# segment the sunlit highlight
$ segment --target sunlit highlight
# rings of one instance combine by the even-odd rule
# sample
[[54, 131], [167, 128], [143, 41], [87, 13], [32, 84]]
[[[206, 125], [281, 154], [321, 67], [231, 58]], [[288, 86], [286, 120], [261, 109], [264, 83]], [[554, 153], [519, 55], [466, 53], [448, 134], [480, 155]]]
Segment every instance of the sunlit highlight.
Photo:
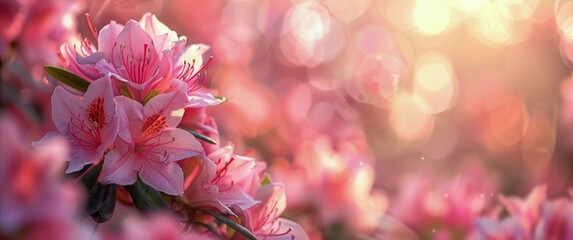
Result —
[[412, 94], [402, 94], [395, 99], [393, 104], [391, 107], [389, 121], [393, 131], [401, 138], [405, 140], [412, 140], [419, 139], [427, 135], [433, 124], [433, 116], [427, 113], [426, 106], [420, 103], [424, 100], [415, 99], [419, 97]]
[[560, 0], [556, 6], [555, 11], [555, 18], [557, 25], [562, 33], [569, 43], [573, 43], [573, 2], [566, 0]]
[[488, 44], [502, 44], [507, 42], [511, 38], [513, 31], [514, 24], [512, 20], [501, 12], [498, 8], [495, 3], [489, 3], [483, 7], [483, 8], [476, 17], [471, 28], [473, 34], [481, 41]]
[[502, 1], [496, 2], [497, 8], [498, 6], [499, 11], [507, 17], [517, 21], [525, 20], [530, 18], [533, 14], [537, 8], [538, 3], [539, 5], [539, 0], [508, 0], [506, 1]]
[[448, 3], [454, 8], [467, 14], [472, 14], [480, 10], [482, 6], [488, 2], [488, 0], [448, 0]]
[[455, 80], [448, 60], [443, 56], [437, 53], [428, 53], [418, 59], [416, 67], [414, 91], [416, 95], [423, 99], [423, 103], [421, 105], [425, 106], [426, 111], [430, 114], [435, 114], [443, 111], [449, 107], [454, 97], [455, 91]]
[[303, 2], [292, 7], [287, 14], [284, 19], [282, 31], [284, 37], [281, 41], [281, 49], [284, 56], [293, 64], [300, 65], [314, 66], [323, 61], [324, 55], [324, 51], [319, 50], [320, 44], [330, 30], [330, 18], [327, 10], [322, 5], [311, 2]]
[[327, 0], [326, 5], [332, 14], [339, 19], [345, 22], [350, 22], [361, 16], [367, 9], [370, 4], [370, 0], [355, 0], [351, 1], [339, 0]]
[[412, 16], [412, 20], [417, 30], [421, 33], [429, 35], [436, 35], [446, 30], [451, 22], [451, 12], [448, 5], [444, 1], [438, 0], [418, 0], [415, 4], [413, 9]]

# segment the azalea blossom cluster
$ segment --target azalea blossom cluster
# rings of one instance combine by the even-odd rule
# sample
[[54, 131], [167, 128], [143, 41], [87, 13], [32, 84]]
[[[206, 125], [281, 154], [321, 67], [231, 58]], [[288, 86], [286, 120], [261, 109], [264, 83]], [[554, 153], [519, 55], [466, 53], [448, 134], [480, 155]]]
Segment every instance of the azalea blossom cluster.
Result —
[[0, 239], [145, 239], [362, 239], [407, 240], [573, 239], [573, 167], [573, 74], [573, 2], [569, 0], [470, 1], [424, 0], [224, 1], [166, 0], [0, 0]]
[[[65, 69], [46, 68], [57, 79], [60, 73], [73, 78], [76, 84], [56, 87], [52, 99], [53, 119], [58, 132], [68, 138], [70, 145], [69, 164], [65, 173], [72, 174], [79, 173], [84, 182], [88, 182], [88, 176], [97, 175], [97, 181], [86, 184], [90, 198], [103, 193], [113, 203], [116, 189], [114, 185], [125, 186], [131, 197], [131, 202], [142, 211], [150, 210], [140, 202], [150, 201], [144, 196], [137, 195], [137, 186], [149, 187], [168, 195], [172, 210], [177, 212], [186, 211], [186, 222], [200, 222], [204, 225], [212, 223], [202, 221], [207, 213], [228, 215], [238, 219], [243, 226], [254, 235], [265, 238], [282, 237], [304, 239], [305, 234], [296, 223], [278, 218], [286, 206], [284, 187], [279, 183], [274, 183], [262, 172], [266, 165], [250, 157], [238, 155], [232, 143], [220, 147], [217, 127], [214, 120], [206, 115], [204, 108], [221, 104], [225, 99], [200, 90], [206, 80], [205, 69], [209, 62], [203, 63], [202, 55], [209, 47], [201, 44], [186, 46], [186, 38], [178, 36], [151, 14], [145, 14], [139, 22], [130, 19], [125, 25], [112, 22], [97, 32], [92, 28], [93, 35], [97, 40], [97, 48], [87, 39], [62, 46], [61, 59]], [[112, 209], [97, 209], [90, 213], [96, 221], [107, 221], [113, 213]], [[228, 234], [232, 238], [233, 232], [212, 230], [209, 234]], [[48, 133], [44, 139], [49, 139], [56, 133]]]

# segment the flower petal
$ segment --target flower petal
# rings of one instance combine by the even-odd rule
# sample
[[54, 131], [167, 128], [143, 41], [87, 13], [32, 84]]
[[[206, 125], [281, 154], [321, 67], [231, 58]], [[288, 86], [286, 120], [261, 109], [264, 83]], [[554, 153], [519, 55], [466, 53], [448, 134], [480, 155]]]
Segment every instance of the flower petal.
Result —
[[118, 111], [119, 125], [118, 134], [121, 138], [127, 142], [133, 142], [135, 137], [136, 138], [140, 136], [143, 125], [143, 115], [142, 111], [143, 107], [140, 103], [124, 96], [115, 97], [115, 101], [119, 109]]
[[204, 154], [204, 150], [202, 146], [196, 139], [193, 135], [181, 129], [175, 128], [169, 131], [165, 131], [160, 137], [160, 142], [167, 142], [164, 144], [162, 144], [155, 147], [155, 151], [160, 152], [165, 152], [169, 155], [167, 158], [162, 160], [172, 161], [176, 161]]
[[274, 240], [305, 240], [309, 238], [302, 227], [297, 223], [287, 219], [279, 218], [275, 224], [271, 232], [261, 235], [257, 234], [259, 236], [265, 239]]
[[74, 117], [78, 117], [81, 110], [80, 105], [81, 102], [79, 97], [72, 94], [66, 91], [62, 86], [56, 87], [52, 96], [52, 117], [55, 125], [59, 132], [65, 135], [69, 134], [68, 133], [68, 127], [70, 120]]
[[172, 162], [162, 163], [158, 163], [151, 161], [145, 161], [139, 175], [143, 181], [152, 187], [167, 194], [174, 195], [183, 195], [183, 178], [184, 180], [183, 172], [181, 168], [178, 164]]
[[165, 49], [170, 48], [172, 43], [178, 41], [178, 37], [176, 32], [169, 29], [166, 25], [159, 21], [155, 15], [150, 13], [144, 14], [139, 22], [140, 26], [151, 36], [154, 37], [154, 44], [158, 52], [160, 52]]
[[234, 187], [230, 189], [225, 191], [220, 191], [218, 197], [221, 203], [225, 206], [229, 207], [234, 206], [239, 207], [244, 210], [245, 210], [253, 206], [258, 203], [260, 202], [255, 200], [251, 197], [251, 196], [247, 194], [241, 189], [237, 187]]
[[173, 91], [168, 93], [158, 95], [152, 98], [145, 106], [143, 110], [144, 117], [148, 117], [159, 113], [163, 113], [162, 115], [166, 117], [166, 122], [168, 127], [176, 127], [180, 122], [184, 113], [184, 104], [186, 100], [184, 96], [181, 92], [177, 91]]
[[[100, 103], [103, 111], [95, 113], [102, 117], [104, 122], [98, 123], [101, 133], [101, 140], [104, 150], [111, 145], [117, 136], [118, 126], [118, 120], [116, 116], [116, 109], [111, 81], [108, 77], [104, 77], [92, 82], [88, 88], [84, 96], [84, 109], [89, 109], [90, 105], [94, 104], [96, 101], [100, 100], [104, 103]], [[94, 119], [87, 119], [89, 122], [94, 121]]]
[[104, 59], [111, 60], [111, 54], [114, 46], [115, 46], [117, 38], [120, 33], [124, 28], [124, 26], [115, 22], [116, 21], [111, 21], [108, 25], [104, 26], [98, 33], [98, 42], [99, 52], [107, 53]]
[[216, 97], [209, 93], [204, 93], [196, 91], [193, 91], [188, 97], [188, 102], [186, 106], [187, 107], [203, 107], [216, 106], [226, 101], [224, 100]]
[[[127, 146], [119, 146], [106, 154], [102, 170], [97, 180], [103, 184], [107, 184], [130, 185], [134, 183], [137, 179], [137, 173], [141, 168], [141, 164], [137, 162], [139, 161], [134, 153], [128, 150]], [[119, 139], [118, 142], [122, 142]]]

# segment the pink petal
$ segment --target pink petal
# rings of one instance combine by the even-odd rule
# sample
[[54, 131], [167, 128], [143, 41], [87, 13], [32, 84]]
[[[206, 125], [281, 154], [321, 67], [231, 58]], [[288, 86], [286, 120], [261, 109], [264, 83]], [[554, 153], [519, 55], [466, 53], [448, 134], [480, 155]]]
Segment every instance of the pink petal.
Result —
[[180, 122], [184, 113], [184, 106], [185, 100], [184, 96], [181, 92], [177, 91], [173, 91], [168, 93], [158, 95], [151, 99], [145, 106], [143, 110], [143, 113], [145, 117], [153, 116], [155, 114], [162, 113], [166, 117], [167, 127], [176, 127]]
[[101, 52], [96, 52], [92, 54], [84, 57], [78, 54], [76, 54], [76, 60], [78, 64], [83, 65], [88, 65], [95, 66], [100, 60], [104, 59], [105, 55], [105, 53]]
[[68, 139], [64, 136], [56, 132], [50, 131], [43, 136], [39, 141], [31, 143], [36, 150], [42, 154], [42, 156], [47, 156], [42, 159], [62, 160], [67, 159], [69, 152]]
[[[125, 53], [133, 54], [134, 57], [138, 56], [142, 57], [144, 52], [144, 45], [147, 44], [150, 48], [152, 39], [139, 25], [139, 23], [132, 20], [129, 20], [123, 29], [119, 34], [116, 39], [117, 45], [114, 52], [114, 63], [122, 63], [122, 51]], [[156, 53], [156, 51], [149, 51], [153, 53]], [[125, 49], [121, 49], [122, 45]]]
[[247, 194], [239, 188], [238, 187], [234, 187], [230, 189], [225, 191], [220, 191], [218, 197], [219, 200], [223, 205], [228, 207], [235, 206], [245, 210], [253, 206], [258, 203], [260, 202], [255, 200], [251, 197], [251, 196]]
[[[204, 158], [199, 158], [199, 165], [197, 166], [195, 162], [192, 162], [192, 167], [199, 168], [195, 175], [191, 176], [187, 176], [188, 178], [185, 183], [186, 192], [186, 196], [192, 206], [210, 207], [218, 210], [218, 211], [236, 216], [230, 209], [226, 207], [219, 201], [218, 190], [217, 186], [211, 184], [211, 180], [215, 175], [216, 167], [215, 163], [208, 159]], [[178, 162], [184, 166], [190, 162]], [[194, 161], [196, 159], [188, 159]]]
[[167, 194], [174, 195], [183, 195], [183, 172], [181, 168], [178, 164], [172, 162], [162, 163], [158, 163], [151, 161], [146, 161], [143, 165], [143, 167], [139, 173], [140, 176], [143, 181], [152, 187]]
[[79, 97], [72, 94], [66, 91], [62, 86], [56, 87], [52, 96], [52, 117], [55, 125], [59, 132], [67, 136], [68, 130], [68, 126], [71, 118], [76, 117], [80, 114], [81, 110], [80, 105], [81, 101]]
[[[103, 114], [105, 117], [105, 121], [101, 130], [102, 136], [102, 146], [105, 148], [109, 147], [113, 142], [117, 134], [118, 128], [118, 120], [116, 116], [116, 108], [114, 98], [113, 90], [110, 78], [100, 78], [90, 84], [84, 96], [84, 109], [88, 108], [90, 104], [92, 104], [94, 100], [101, 98], [103, 101]], [[91, 119], [87, 119], [88, 121]]]
[[[175, 42], [179, 40], [176, 32], [169, 29], [166, 25], [159, 21], [155, 15], [150, 13], [144, 14], [139, 22], [141, 26], [154, 40], [154, 44], [158, 52], [171, 47], [172, 42]], [[155, 38], [159, 36], [159, 39]]]
[[176, 161], [204, 154], [204, 150], [200, 143], [196, 139], [193, 135], [184, 130], [175, 128], [164, 132], [160, 137], [159, 142], [168, 142], [166, 143], [155, 147], [155, 151], [160, 152], [164, 152], [164, 151], [168, 154], [167, 161]]
[[112, 21], [107, 25], [105, 26], [99, 31], [98, 36], [98, 42], [99, 52], [103, 52], [107, 54], [106, 58], [107, 60], [111, 60], [111, 56], [112, 50], [115, 44], [116, 44], [116, 40], [121, 31], [124, 29], [124, 25], [118, 24], [114, 21]]
[[185, 65], [182, 63], [186, 62], [189, 63], [193, 63], [193, 59], [194, 61], [194, 67], [196, 71], [200, 69], [202, 67], [203, 63], [203, 59], [202, 55], [211, 48], [207, 45], [203, 44], [193, 44], [187, 47], [186, 47], [183, 53], [177, 60], [177, 65], [178, 67], [174, 69], [176, 73], [177, 72], [181, 71], [179, 70]]
[[119, 96], [114, 99], [118, 105], [117, 109], [118, 127], [118, 136], [126, 142], [130, 143], [133, 141], [131, 135], [131, 130], [130, 126], [129, 117], [130, 115], [127, 114], [122, 105], [127, 103], [123, 103], [119, 104], [119, 102], [121, 102], [125, 100], [119, 98], [126, 98], [123, 96]]
[[275, 240], [305, 240], [309, 238], [303, 228], [297, 223], [287, 219], [279, 218], [277, 222], [274, 226], [271, 232], [262, 235], [256, 234], [264, 239]]
[[71, 157], [68, 167], [65, 172], [70, 173], [78, 171], [82, 169], [86, 165], [94, 162], [102, 158], [104, 151], [99, 149], [89, 151], [81, 149], [81, 147], [72, 145], [71, 148], [71, 153], [70, 157]]
[[121, 138], [127, 142], [133, 142], [134, 138], [138, 138], [141, 133], [143, 126], [143, 106], [138, 102], [132, 99], [128, 98], [124, 96], [115, 97], [115, 101], [118, 107], [118, 111], [119, 125], [118, 134]]
[[[98, 181], [104, 184], [108, 184], [129, 185], [133, 184], [137, 179], [137, 173], [141, 168], [141, 164], [138, 159], [133, 152], [128, 152], [128, 147], [124, 145], [125, 146], [119, 146], [106, 154], [102, 170], [98, 178]], [[122, 142], [119, 139], [118, 142]]]
[[258, 219], [254, 221], [265, 221], [253, 225], [258, 226], [264, 226], [261, 228], [269, 227], [273, 220], [282, 214], [286, 207], [286, 195], [285, 190], [283, 185], [278, 183], [272, 183], [267, 185], [260, 187], [255, 195], [255, 199], [261, 201], [261, 203], [256, 205], [248, 210], [254, 214], [252, 215]]
[[196, 91], [195, 91], [188, 96], [188, 102], [186, 106], [187, 107], [204, 107], [215, 106], [220, 104], [224, 102], [224, 100], [216, 98], [212, 94], [208, 93], [204, 93]]

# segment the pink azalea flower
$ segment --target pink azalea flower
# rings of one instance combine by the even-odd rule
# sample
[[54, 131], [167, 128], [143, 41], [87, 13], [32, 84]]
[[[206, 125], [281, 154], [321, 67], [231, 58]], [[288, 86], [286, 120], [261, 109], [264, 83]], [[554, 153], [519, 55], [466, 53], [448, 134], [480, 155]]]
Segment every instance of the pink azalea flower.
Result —
[[115, 183], [121, 185], [133, 184], [139, 175], [144, 182], [158, 190], [173, 195], [183, 195], [183, 172], [180, 166], [175, 162], [186, 158], [203, 155], [204, 151], [199, 142], [189, 133], [176, 127], [179, 123], [183, 114], [184, 96], [179, 92], [171, 92], [159, 95], [150, 100], [145, 106], [138, 102], [123, 96], [116, 97], [116, 101], [119, 107], [120, 125], [118, 136], [114, 147], [106, 156], [102, 171], [99, 177], [99, 181], [105, 184]]
[[407, 176], [400, 185], [398, 194], [392, 200], [388, 213], [402, 222], [422, 236], [428, 236], [438, 232], [451, 237], [461, 235], [467, 238], [473, 234], [476, 220], [485, 214], [489, 213], [489, 207], [493, 201], [492, 187], [485, 177], [479, 165], [471, 165], [457, 177], [441, 179], [426, 173], [420, 173], [414, 176]]
[[83, 99], [66, 91], [63, 87], [57, 87], [54, 91], [52, 98], [52, 117], [58, 131], [69, 138], [71, 147], [69, 168], [65, 171], [68, 173], [80, 170], [84, 165], [92, 163], [102, 158], [105, 153], [113, 143], [116, 137], [118, 128], [118, 122], [116, 115], [115, 104], [113, 100], [113, 92], [109, 78], [103, 78], [92, 83], [84, 95]]
[[532, 233], [536, 222], [539, 220], [541, 213], [541, 206], [546, 200], [546, 194], [547, 186], [543, 185], [534, 188], [524, 200], [516, 197], [508, 197], [500, 196], [499, 201], [504, 205], [507, 210], [511, 215], [518, 216], [525, 228], [530, 233]]
[[221, 148], [209, 154], [207, 159], [199, 159], [195, 158], [186, 160], [181, 163], [182, 167], [187, 170], [186, 189], [186, 194], [192, 206], [201, 206], [214, 208], [224, 213], [232, 215], [236, 215], [231, 209], [231, 207], [238, 207], [242, 209], [246, 209], [257, 203], [252, 196], [259, 184], [260, 178], [260, 174], [265, 167], [265, 163], [256, 163], [255, 159], [233, 154], [233, 146], [230, 142], [226, 147]]
[[157, 19], [154, 14], [146, 13], [139, 22], [130, 19], [125, 25], [118, 24], [113, 21], [109, 24], [103, 27], [99, 34], [93, 31], [93, 35], [98, 37], [98, 50], [87, 40], [80, 40], [62, 47], [62, 60], [67, 70], [75, 73], [89, 81], [93, 81], [107, 75], [111, 76], [116, 87], [115, 95], [123, 94], [143, 104], [155, 95], [174, 91], [181, 91], [188, 97], [186, 105], [195, 107], [207, 105], [215, 105], [223, 102], [209, 94], [193, 93], [202, 87], [206, 79], [200, 75], [209, 63], [203, 64], [202, 54], [210, 48], [204, 44], [195, 44], [185, 47], [186, 37], [180, 37]]
[[189, 158], [178, 162], [183, 169], [186, 177], [184, 185], [185, 195], [189, 202], [190, 206], [197, 207], [210, 208], [226, 214], [235, 215], [235, 213], [221, 202], [219, 198], [219, 188], [214, 184], [212, 184], [212, 179], [216, 176], [217, 168], [216, 164], [207, 158], [202, 159], [200, 158]]
[[243, 209], [247, 209], [257, 203], [250, 195], [254, 194], [256, 188], [260, 183], [260, 174], [265, 167], [265, 163], [256, 163], [254, 158], [237, 155], [233, 153], [234, 147], [232, 143], [228, 143], [225, 147], [219, 149], [209, 154], [208, 158], [215, 162], [217, 169], [214, 177], [210, 182], [217, 186], [219, 190], [218, 198], [225, 207], [237, 206]]
[[[278, 217], [282, 214], [286, 207], [286, 193], [283, 185], [275, 183], [269, 183], [259, 188], [255, 195], [255, 199], [261, 202], [244, 211], [238, 211], [240, 218], [243, 222], [244, 226], [253, 232], [258, 238], [265, 239], [282, 239], [286, 240], [299, 239], [308, 239], [308, 237], [300, 225], [292, 221]], [[232, 239], [242, 239], [243, 237], [236, 233]]]

